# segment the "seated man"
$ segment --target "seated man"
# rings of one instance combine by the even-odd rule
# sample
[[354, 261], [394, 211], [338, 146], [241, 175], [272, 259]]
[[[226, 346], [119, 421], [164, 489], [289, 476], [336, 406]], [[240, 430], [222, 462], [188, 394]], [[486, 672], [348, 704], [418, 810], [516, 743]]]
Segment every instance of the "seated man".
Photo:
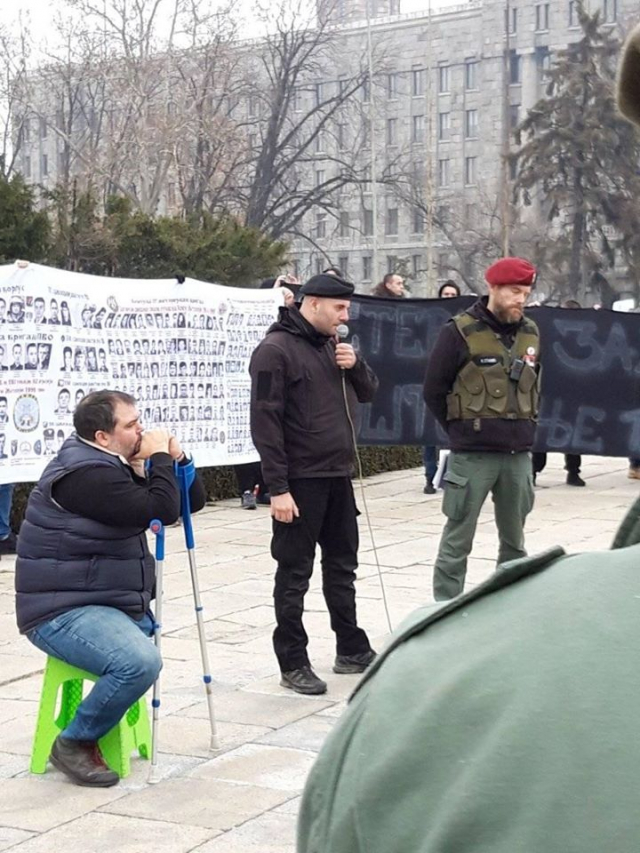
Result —
[[[120, 778], [105, 765], [96, 742], [119, 722], [130, 706], [152, 686], [161, 668], [160, 656], [150, 639], [155, 625], [149, 609], [155, 586], [155, 562], [147, 547], [146, 531], [151, 521], [157, 518], [167, 525], [174, 523], [180, 515], [180, 492], [173, 465], [188, 461], [176, 438], [161, 428], [144, 433], [133, 396], [117, 391], [105, 390], [89, 393], [78, 403], [74, 415], [75, 430], [48, 465], [30, 496], [19, 538], [16, 568], [16, 606], [18, 627], [40, 650], [101, 677], [79, 706], [76, 715], [52, 745], [51, 762], [79, 785], [106, 787], [116, 784]], [[202, 482], [196, 477], [190, 492], [192, 510], [197, 511], [206, 503]], [[145, 475], [145, 461], [152, 463]]]

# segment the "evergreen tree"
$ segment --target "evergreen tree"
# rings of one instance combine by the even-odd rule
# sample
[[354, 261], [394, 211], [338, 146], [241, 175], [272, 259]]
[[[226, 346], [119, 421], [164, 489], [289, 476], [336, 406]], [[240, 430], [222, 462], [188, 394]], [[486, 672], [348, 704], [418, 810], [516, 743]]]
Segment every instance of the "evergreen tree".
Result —
[[581, 31], [581, 38], [559, 53], [548, 75], [546, 94], [530, 111], [516, 132], [516, 143], [523, 146], [513, 155], [517, 164], [515, 191], [527, 205], [538, 200], [550, 224], [549, 239], [540, 252], [546, 266], [547, 280], [555, 281], [558, 296], [573, 296], [583, 301], [589, 286], [600, 291], [605, 301], [610, 301], [614, 294], [607, 279], [616, 262], [616, 247], [627, 266], [637, 293], [640, 220], [637, 203], [640, 196], [639, 147], [634, 128], [618, 115], [615, 104], [615, 71], [621, 43], [601, 24], [600, 13], [588, 14], [580, 0], [576, 4]]
[[43, 261], [48, 249], [50, 229], [47, 214], [36, 209], [32, 190], [25, 184], [21, 176], [16, 174], [9, 179], [0, 172], [0, 263], [9, 263], [19, 259], [36, 262]]

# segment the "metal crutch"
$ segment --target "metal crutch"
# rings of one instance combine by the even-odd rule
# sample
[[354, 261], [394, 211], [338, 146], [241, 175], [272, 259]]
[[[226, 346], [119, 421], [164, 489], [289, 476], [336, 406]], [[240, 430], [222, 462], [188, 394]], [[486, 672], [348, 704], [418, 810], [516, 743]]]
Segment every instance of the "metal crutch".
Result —
[[[150, 524], [150, 529], [156, 537], [155, 559], [156, 567], [156, 602], [154, 624], [154, 642], [159, 655], [161, 651], [162, 615], [163, 587], [163, 569], [165, 542], [165, 535], [164, 526], [160, 520], [154, 519]], [[153, 686], [152, 711], [152, 735], [151, 764], [148, 781], [153, 784], [159, 781], [157, 761], [158, 747], [158, 733], [160, 701], [160, 673]]]
[[213, 702], [213, 688], [206, 643], [203, 615], [203, 608], [201, 602], [195, 555], [195, 544], [190, 506], [189, 489], [194, 480], [196, 472], [194, 462], [191, 460], [185, 464], [177, 465], [177, 474], [180, 486], [181, 500], [181, 510], [185, 540], [187, 547], [192, 584], [195, 609], [203, 669], [203, 679], [206, 693], [211, 731], [210, 750], [219, 750]]

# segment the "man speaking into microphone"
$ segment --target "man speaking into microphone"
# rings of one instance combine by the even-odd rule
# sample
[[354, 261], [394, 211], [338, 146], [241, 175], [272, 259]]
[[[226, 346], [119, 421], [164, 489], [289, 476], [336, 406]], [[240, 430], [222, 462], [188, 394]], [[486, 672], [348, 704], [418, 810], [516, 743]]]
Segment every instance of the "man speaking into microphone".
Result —
[[355, 583], [358, 543], [357, 511], [351, 481], [355, 451], [352, 424], [356, 403], [372, 401], [378, 385], [376, 376], [350, 344], [338, 340], [338, 327], [346, 322], [354, 285], [335, 275], [319, 274], [307, 281], [300, 290], [302, 305], [282, 308], [278, 321], [271, 326], [251, 357], [251, 429], [253, 441], [260, 455], [264, 480], [270, 493], [273, 530], [271, 553], [277, 564], [274, 593], [276, 624], [273, 641], [282, 676], [280, 684], [302, 694], [322, 694], [328, 687], [312, 669], [307, 652], [308, 638], [302, 622], [304, 599], [312, 572], [316, 543], [322, 552], [323, 591], [337, 643], [334, 673], [362, 673], [375, 657], [365, 632], [356, 624]]

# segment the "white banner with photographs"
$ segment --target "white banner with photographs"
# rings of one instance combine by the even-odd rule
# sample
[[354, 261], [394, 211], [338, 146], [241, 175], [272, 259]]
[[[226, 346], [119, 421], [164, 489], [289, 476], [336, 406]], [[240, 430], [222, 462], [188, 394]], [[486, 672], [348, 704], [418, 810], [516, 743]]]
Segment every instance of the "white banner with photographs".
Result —
[[251, 353], [277, 315], [282, 291], [232, 288], [190, 280], [130, 280], [98, 277], [19, 262], [0, 268], [0, 483], [34, 481], [73, 429], [73, 409], [87, 392], [108, 387], [128, 392], [136, 398], [143, 426], [168, 428], [194, 456], [197, 467], [244, 463], [258, 459], [249, 430], [250, 377], [247, 369]]

